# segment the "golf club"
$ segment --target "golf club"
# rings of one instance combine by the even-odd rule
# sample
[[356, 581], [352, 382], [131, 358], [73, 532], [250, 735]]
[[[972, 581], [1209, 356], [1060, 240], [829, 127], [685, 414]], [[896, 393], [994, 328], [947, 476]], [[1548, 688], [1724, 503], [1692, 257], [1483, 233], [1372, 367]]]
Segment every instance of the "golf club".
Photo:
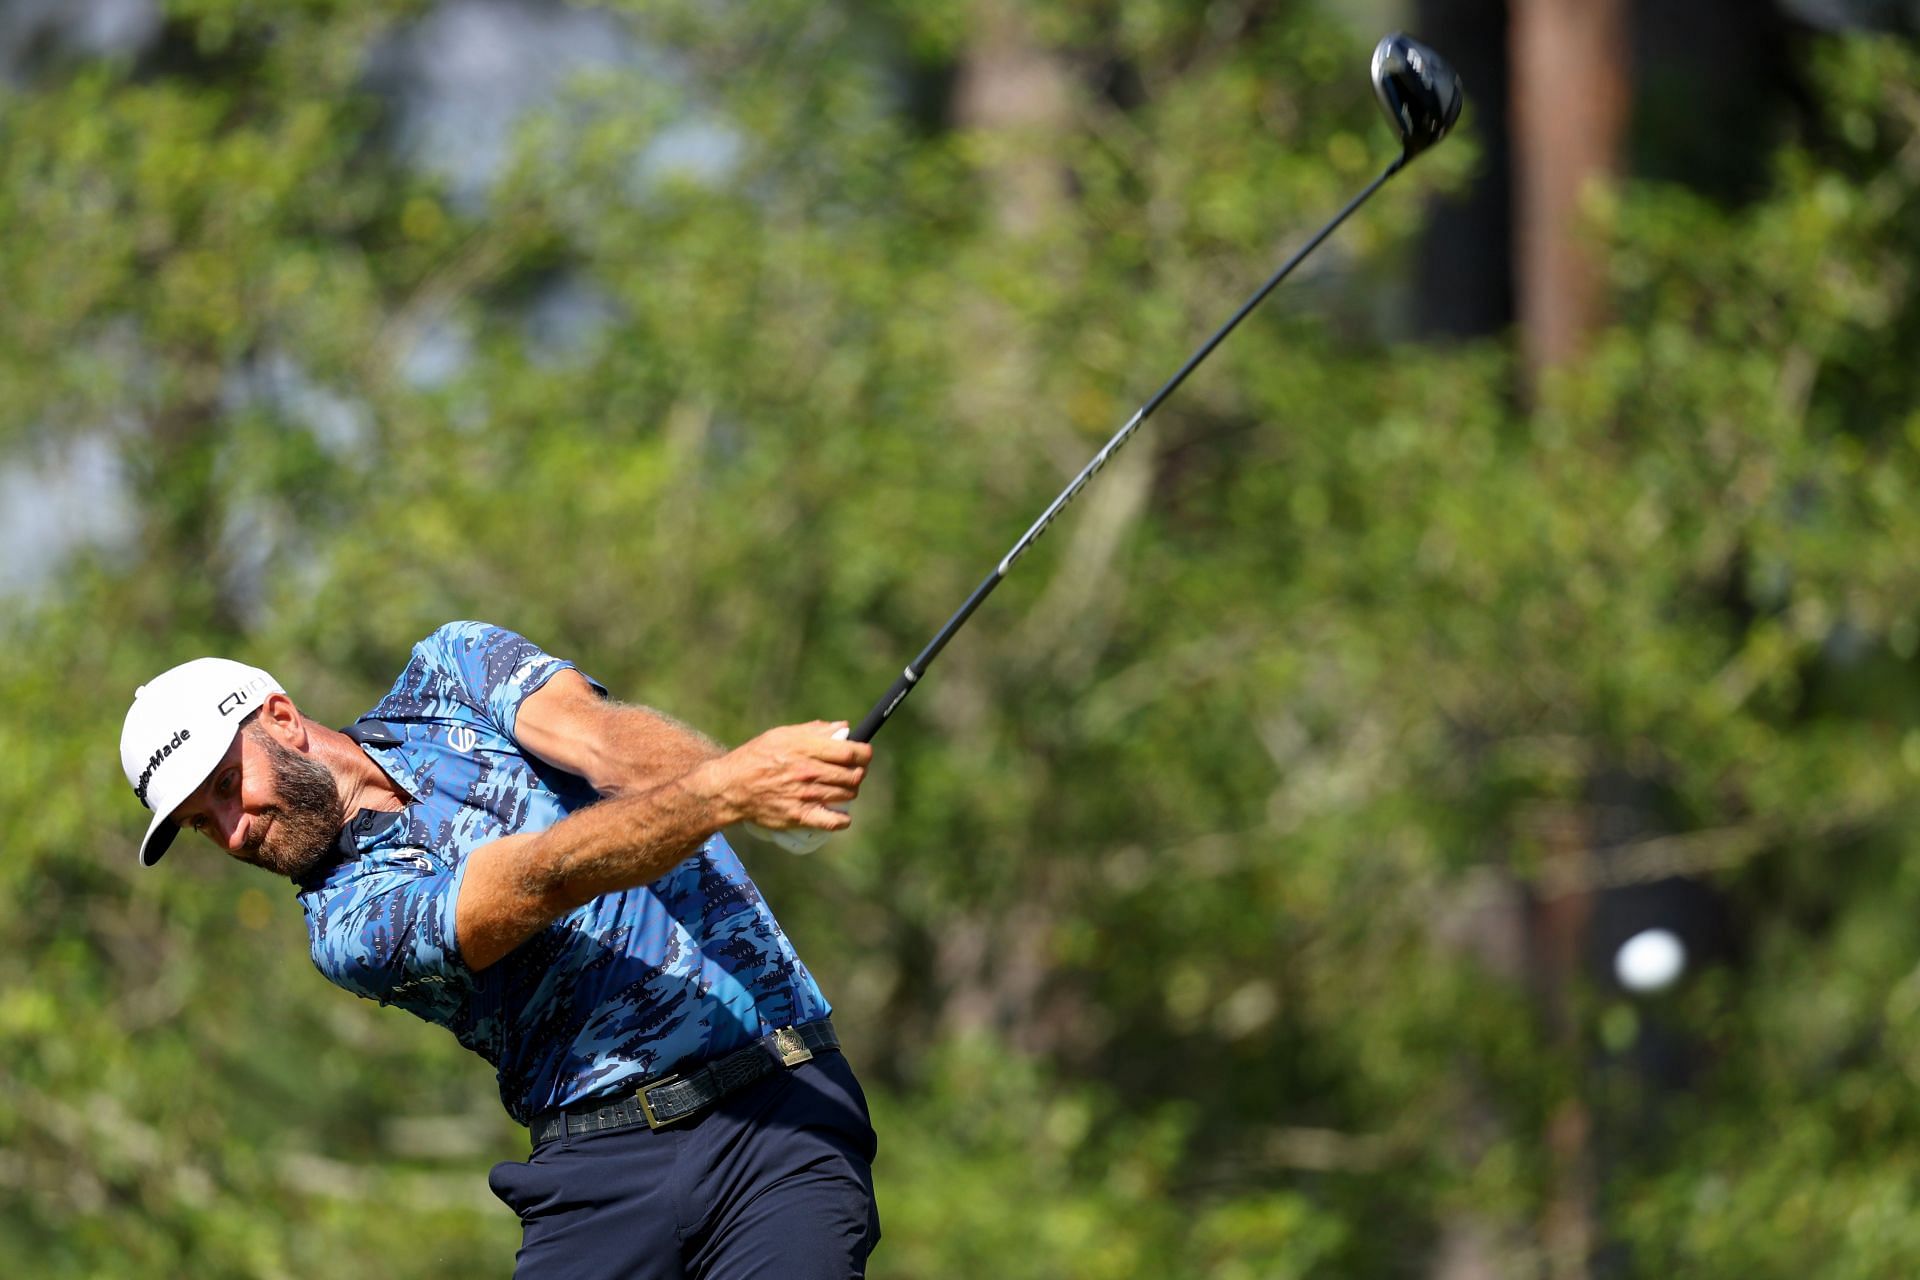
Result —
[[[1131, 417], [1035, 521], [848, 735], [856, 741], [871, 741], [923, 677], [934, 660], [1015, 564], [1040, 538], [1063, 509], [1204, 359], [1315, 249], [1359, 207], [1407, 163], [1442, 139], [1456, 122], [1463, 100], [1459, 77], [1441, 56], [1413, 38], [1397, 33], [1381, 39], [1372, 56], [1371, 77], [1376, 96], [1400, 135], [1403, 151], [1371, 183], [1340, 210], [1266, 280], [1216, 332]], [[809, 852], [823, 841], [827, 833], [808, 829], [755, 832], [794, 852]]]

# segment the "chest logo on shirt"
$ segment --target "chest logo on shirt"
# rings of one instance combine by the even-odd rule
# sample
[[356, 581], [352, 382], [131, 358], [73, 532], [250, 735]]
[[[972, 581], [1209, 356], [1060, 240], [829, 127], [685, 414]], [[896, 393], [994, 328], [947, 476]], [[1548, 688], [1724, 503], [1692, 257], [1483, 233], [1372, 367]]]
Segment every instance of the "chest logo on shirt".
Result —
[[464, 753], [470, 753], [477, 743], [477, 735], [474, 730], [466, 726], [454, 726], [447, 731], [446, 740], [451, 749]]
[[395, 864], [430, 873], [435, 869], [436, 864], [424, 848], [410, 846], [394, 850], [390, 856]]

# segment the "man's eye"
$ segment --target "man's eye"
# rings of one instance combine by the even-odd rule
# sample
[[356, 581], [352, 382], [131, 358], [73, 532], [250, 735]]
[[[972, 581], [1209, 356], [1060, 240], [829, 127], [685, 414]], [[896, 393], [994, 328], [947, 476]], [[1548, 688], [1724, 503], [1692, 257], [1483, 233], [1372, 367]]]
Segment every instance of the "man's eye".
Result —
[[200, 832], [204, 831], [206, 823], [206, 818], [202, 815], [197, 815], [190, 821], [190, 829], [195, 832]]

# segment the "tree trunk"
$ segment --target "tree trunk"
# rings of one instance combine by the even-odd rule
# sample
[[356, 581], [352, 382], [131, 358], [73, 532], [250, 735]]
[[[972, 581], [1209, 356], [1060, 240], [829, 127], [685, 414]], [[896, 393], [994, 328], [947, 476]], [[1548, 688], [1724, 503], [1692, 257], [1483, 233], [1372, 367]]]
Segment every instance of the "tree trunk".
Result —
[[1579, 355], [1604, 318], [1604, 272], [1597, 252], [1583, 234], [1583, 205], [1595, 185], [1609, 182], [1617, 174], [1629, 103], [1626, 0], [1513, 0], [1510, 42], [1513, 79], [1511, 129], [1515, 179], [1516, 295], [1523, 373], [1531, 392], [1546, 371]]
[[1034, 138], [1063, 130], [1072, 104], [1069, 75], [1056, 56], [1034, 43], [1018, 5], [993, 3], [983, 14], [977, 34], [963, 60], [954, 90], [954, 119], [961, 128], [1008, 134], [1009, 147], [996, 156], [995, 190], [1002, 227], [1018, 236], [1033, 232], [1068, 194], [1066, 173], [1044, 148], [1030, 146]]

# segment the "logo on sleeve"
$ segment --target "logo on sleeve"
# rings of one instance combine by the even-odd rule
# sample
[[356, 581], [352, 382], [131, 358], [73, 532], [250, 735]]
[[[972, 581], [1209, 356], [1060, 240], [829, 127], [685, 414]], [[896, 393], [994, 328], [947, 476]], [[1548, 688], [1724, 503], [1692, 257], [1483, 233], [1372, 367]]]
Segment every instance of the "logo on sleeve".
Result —
[[458, 725], [449, 729], [446, 736], [447, 744], [458, 752], [470, 753], [477, 744], [478, 737], [474, 730], [464, 725]]

